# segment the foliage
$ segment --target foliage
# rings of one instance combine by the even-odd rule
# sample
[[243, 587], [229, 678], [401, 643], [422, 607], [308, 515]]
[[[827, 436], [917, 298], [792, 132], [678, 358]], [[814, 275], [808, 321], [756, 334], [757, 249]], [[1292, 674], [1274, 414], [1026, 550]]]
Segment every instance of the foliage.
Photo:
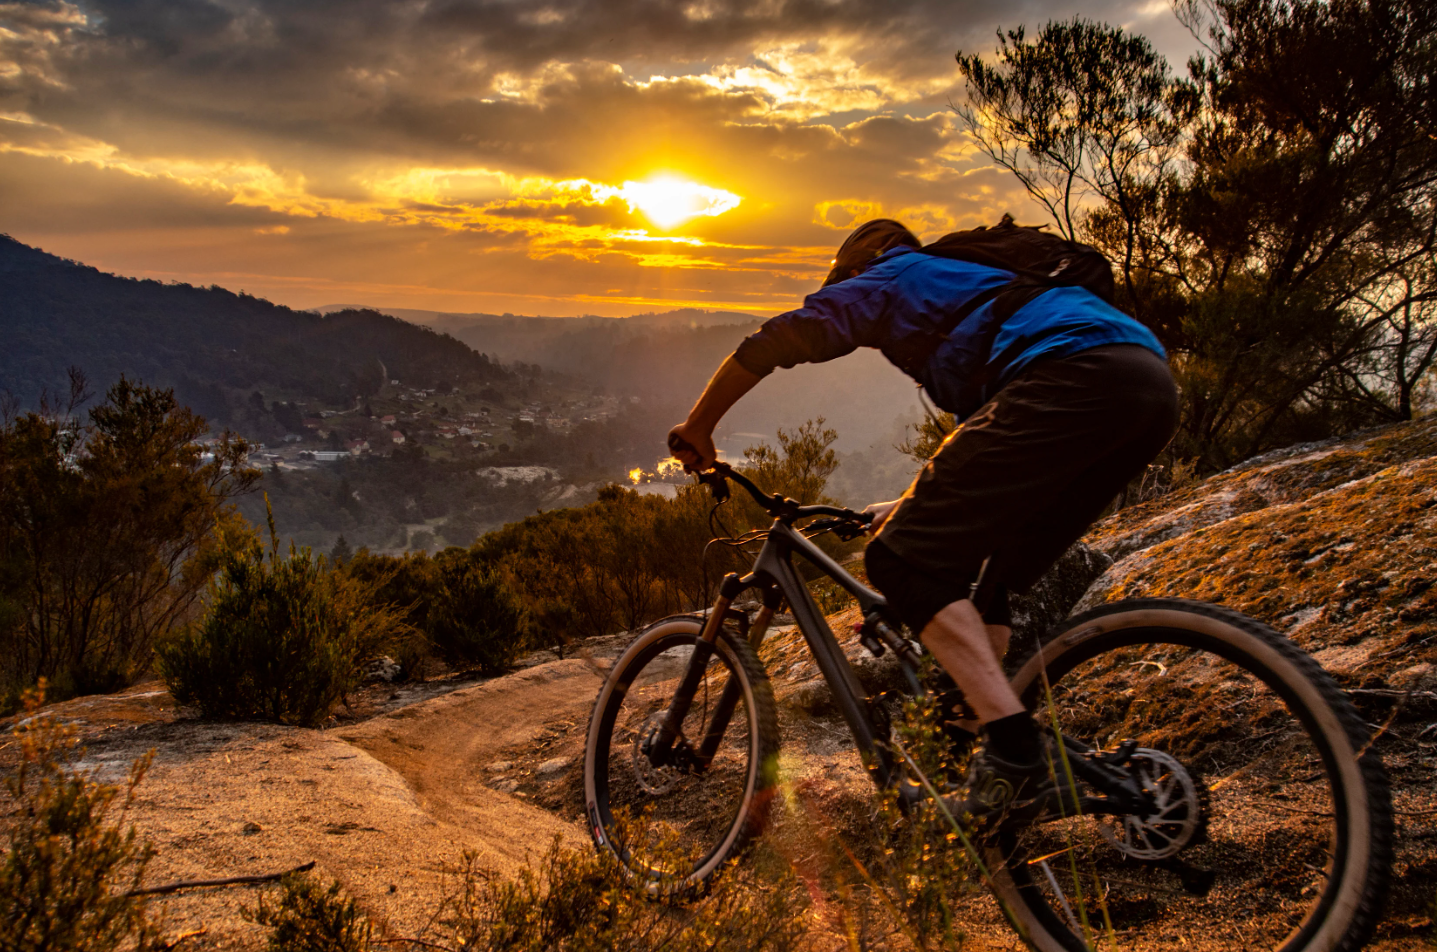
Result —
[[699, 556], [708, 535], [703, 518], [704, 501], [696, 487], [684, 487], [676, 500], [641, 494], [619, 486], [602, 488], [598, 502], [581, 508], [557, 510], [532, 516], [481, 538], [471, 550], [481, 563], [492, 566], [528, 608], [542, 643], [561, 651], [566, 641], [634, 629], [654, 618], [695, 605], [704, 598]]
[[536, 868], [529, 864], [513, 880], [500, 880], [478, 867], [470, 854], [461, 870], [460, 888], [443, 923], [455, 948], [482, 948], [500, 952], [596, 952], [612, 950], [655, 952], [701, 948], [718, 952], [775, 952], [797, 948], [805, 931], [803, 921], [806, 905], [791, 874], [765, 883], [747, 869], [731, 869], [720, 875], [709, 894], [689, 907], [656, 903], [639, 884], [627, 879], [608, 855], [591, 850], [564, 850], [557, 837]]
[[1431, 87], [1437, 56], [1437, 10], [1422, 0], [1184, 0], [1178, 15], [1205, 42], [1206, 54], [1191, 61], [1187, 79], [1173, 78], [1147, 41], [1118, 29], [1079, 20], [1048, 24], [1031, 43], [1019, 29], [1001, 37], [995, 63], [959, 54], [972, 105], [962, 112], [983, 149], [1015, 174], [1066, 230], [1096, 245], [1119, 264], [1120, 304], [1153, 328], [1168, 349], [1183, 393], [1183, 417], [1172, 455], [1214, 470], [1268, 448], [1376, 422], [1409, 418], [1420, 409], [1437, 351], [1437, 123]]
[[353, 898], [342, 897], [340, 883], [336, 880], [325, 890], [305, 873], [289, 873], [281, 881], [282, 895], [277, 906], [269, 904], [261, 897], [256, 909], [242, 911], [245, 918], [271, 929], [266, 948], [270, 952], [367, 952], [375, 931]]
[[510, 668], [527, 645], [525, 616], [522, 606], [496, 572], [475, 563], [466, 553], [441, 562], [439, 589], [428, 619], [428, 636], [452, 668], [475, 668], [481, 673], [491, 675], [500, 674]]
[[68, 765], [76, 753], [75, 735], [50, 717], [40, 714], [44, 685], [26, 696], [24, 721], [16, 730], [20, 752], [19, 769], [5, 780], [6, 790], [18, 808], [4, 838], [5, 850], [0, 862], [0, 952], [109, 952], [123, 947], [141, 952], [165, 947], [156, 938], [144, 900], [126, 895], [139, 886], [152, 850], [137, 840], [135, 828], [124, 829], [121, 821], [152, 758], [147, 756], [134, 763], [123, 788], [101, 783]]
[[947, 436], [957, 428], [957, 422], [954, 414], [943, 411], [935, 412], [925, 405], [923, 419], [910, 427], [914, 432], [895, 448], [909, 456], [921, 466], [937, 453]]
[[204, 419], [177, 404], [173, 393], [121, 379], [82, 424], [75, 410], [86, 398], [83, 377], [72, 371], [69, 404], [20, 415], [9, 414], [0, 423], [0, 703], [44, 676], [58, 696], [116, 688], [146, 670], [154, 642], [187, 622], [217, 557], [216, 527], [237, 520], [226, 501], [249, 488], [258, 473], [245, 467], [246, 443], [225, 436], [210, 446], [208, 455], [198, 441], [208, 429]]
[[[632, 630], [667, 614], [708, 604], [713, 586], [724, 572], [737, 568], [744, 557], [733, 550], [708, 551], [710, 498], [703, 486], [681, 486], [673, 500], [616, 486], [602, 488], [597, 502], [584, 507], [541, 513], [482, 537], [470, 550], [481, 563], [491, 566], [531, 612], [540, 642], [562, 652], [567, 641]], [[838, 435], [820, 420], [807, 422], [792, 433], [779, 429], [777, 449], [764, 445], [745, 450], [748, 465], [740, 468], [763, 488], [809, 503], [826, 500], [822, 490], [838, 463], [831, 446]], [[737, 534], [769, 523], [768, 517], [739, 491], [720, 513], [726, 529]]]
[[778, 448], [763, 444], [745, 449], [744, 454], [747, 464], [740, 469], [769, 493], [780, 493], [806, 506], [828, 501], [823, 495], [823, 489], [838, 464], [836, 452], [831, 448], [837, 437], [836, 430], [824, 427], [825, 419], [807, 421], [791, 433], [780, 427], [777, 432]]
[[287, 558], [280, 558], [278, 537], [271, 518], [268, 558], [254, 532], [226, 529], [218, 573], [209, 585], [204, 619], [159, 647], [160, 668], [174, 697], [181, 704], [196, 704], [207, 717], [223, 719], [259, 718], [308, 726], [319, 724], [360, 683], [366, 665], [398, 622], [394, 611], [372, 605], [370, 588], [353, 576], [329, 570], [324, 559], [291, 544]]
[[485, 674], [497, 674], [509, 669], [529, 644], [530, 629], [524, 605], [501, 576], [467, 550], [451, 547], [432, 557], [421, 551], [399, 556], [376, 555], [362, 549], [340, 570], [367, 588], [371, 607], [392, 612], [401, 622], [388, 646], [407, 675], [413, 675], [437, 654], [453, 669], [476, 669]]

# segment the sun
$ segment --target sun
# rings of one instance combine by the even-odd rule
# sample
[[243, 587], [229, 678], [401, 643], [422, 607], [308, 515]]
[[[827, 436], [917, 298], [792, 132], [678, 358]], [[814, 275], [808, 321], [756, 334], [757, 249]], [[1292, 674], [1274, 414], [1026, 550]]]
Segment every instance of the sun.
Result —
[[724, 190], [698, 184], [670, 175], [661, 175], [642, 182], [626, 181], [620, 190], [620, 196], [629, 204], [630, 211], [639, 210], [661, 229], [669, 229], [689, 219], [700, 216], [716, 216], [732, 209], [740, 203], [741, 197]]

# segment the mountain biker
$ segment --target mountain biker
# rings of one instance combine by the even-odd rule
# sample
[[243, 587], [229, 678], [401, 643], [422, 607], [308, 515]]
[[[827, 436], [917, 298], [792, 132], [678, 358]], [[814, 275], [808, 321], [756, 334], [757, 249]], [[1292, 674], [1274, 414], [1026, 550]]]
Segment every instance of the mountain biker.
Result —
[[[969, 314], [930, 352], [915, 361], [913, 343], [968, 301], [1011, 280], [1013, 273], [921, 252], [919, 240], [898, 221], [880, 219], [861, 224], [842, 244], [823, 287], [796, 309], [769, 319], [722, 363], [683, 423], [669, 433], [674, 455], [691, 468], [705, 468], [717, 457], [711, 434], [725, 413], [774, 368], [838, 358], [862, 346], [876, 348], [925, 387], [934, 403], [962, 420], [898, 500], [870, 505], [875, 535], [865, 554], [869, 579], [957, 685], [975, 718], [949, 728], [955, 741], [970, 743], [981, 726], [986, 743], [971, 763], [963, 807], [978, 816], [990, 815], [1041, 791], [1049, 770], [1039, 729], [1011, 688], [1000, 664], [1012, 632], [1006, 592], [1025, 592], [1089, 526], [1119, 491], [1163, 449], [1176, 428], [1177, 394], [1161, 345], [1148, 329], [1080, 287], [1055, 287], [1036, 296], [1000, 323], [991, 300]], [[981, 615], [969, 595], [987, 557], [994, 594]]]

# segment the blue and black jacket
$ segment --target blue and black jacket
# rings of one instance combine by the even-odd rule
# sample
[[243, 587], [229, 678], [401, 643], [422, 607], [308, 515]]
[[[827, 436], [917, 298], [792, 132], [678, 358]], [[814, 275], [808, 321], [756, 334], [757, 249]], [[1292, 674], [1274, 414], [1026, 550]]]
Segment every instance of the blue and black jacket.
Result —
[[991, 300], [967, 316], [929, 353], [932, 329], [976, 295], [1010, 282], [1012, 273], [967, 262], [925, 254], [901, 245], [880, 257], [865, 272], [809, 295], [801, 308], [774, 317], [739, 344], [734, 358], [749, 371], [763, 377], [776, 368], [835, 359], [862, 347], [874, 347], [921, 384], [938, 407], [966, 418], [1032, 361], [1065, 357], [1096, 347], [1115, 344], [1136, 344], [1166, 358], [1162, 345], [1147, 328], [1080, 287], [1057, 287], [1040, 294], [997, 327]]

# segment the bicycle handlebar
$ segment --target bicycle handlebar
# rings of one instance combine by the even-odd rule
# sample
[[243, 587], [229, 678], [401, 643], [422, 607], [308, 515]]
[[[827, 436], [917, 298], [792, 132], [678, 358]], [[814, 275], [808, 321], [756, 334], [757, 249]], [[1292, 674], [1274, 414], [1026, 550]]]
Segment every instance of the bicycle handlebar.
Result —
[[[848, 508], [823, 505], [800, 506], [796, 501], [777, 494], [770, 495], [764, 492], [750, 480], [727, 464], [714, 460], [707, 471], [697, 471], [685, 464], [685, 470], [696, 474], [700, 481], [708, 485], [716, 500], [722, 502], [728, 498], [728, 488], [725, 481], [731, 479], [745, 489], [758, 504], [773, 517], [790, 522], [796, 519], [812, 516], [828, 516], [867, 527], [872, 522], [873, 514], [857, 512]], [[668, 440], [669, 450], [675, 454], [686, 451], [697, 456], [697, 449], [677, 435], [671, 433]]]

